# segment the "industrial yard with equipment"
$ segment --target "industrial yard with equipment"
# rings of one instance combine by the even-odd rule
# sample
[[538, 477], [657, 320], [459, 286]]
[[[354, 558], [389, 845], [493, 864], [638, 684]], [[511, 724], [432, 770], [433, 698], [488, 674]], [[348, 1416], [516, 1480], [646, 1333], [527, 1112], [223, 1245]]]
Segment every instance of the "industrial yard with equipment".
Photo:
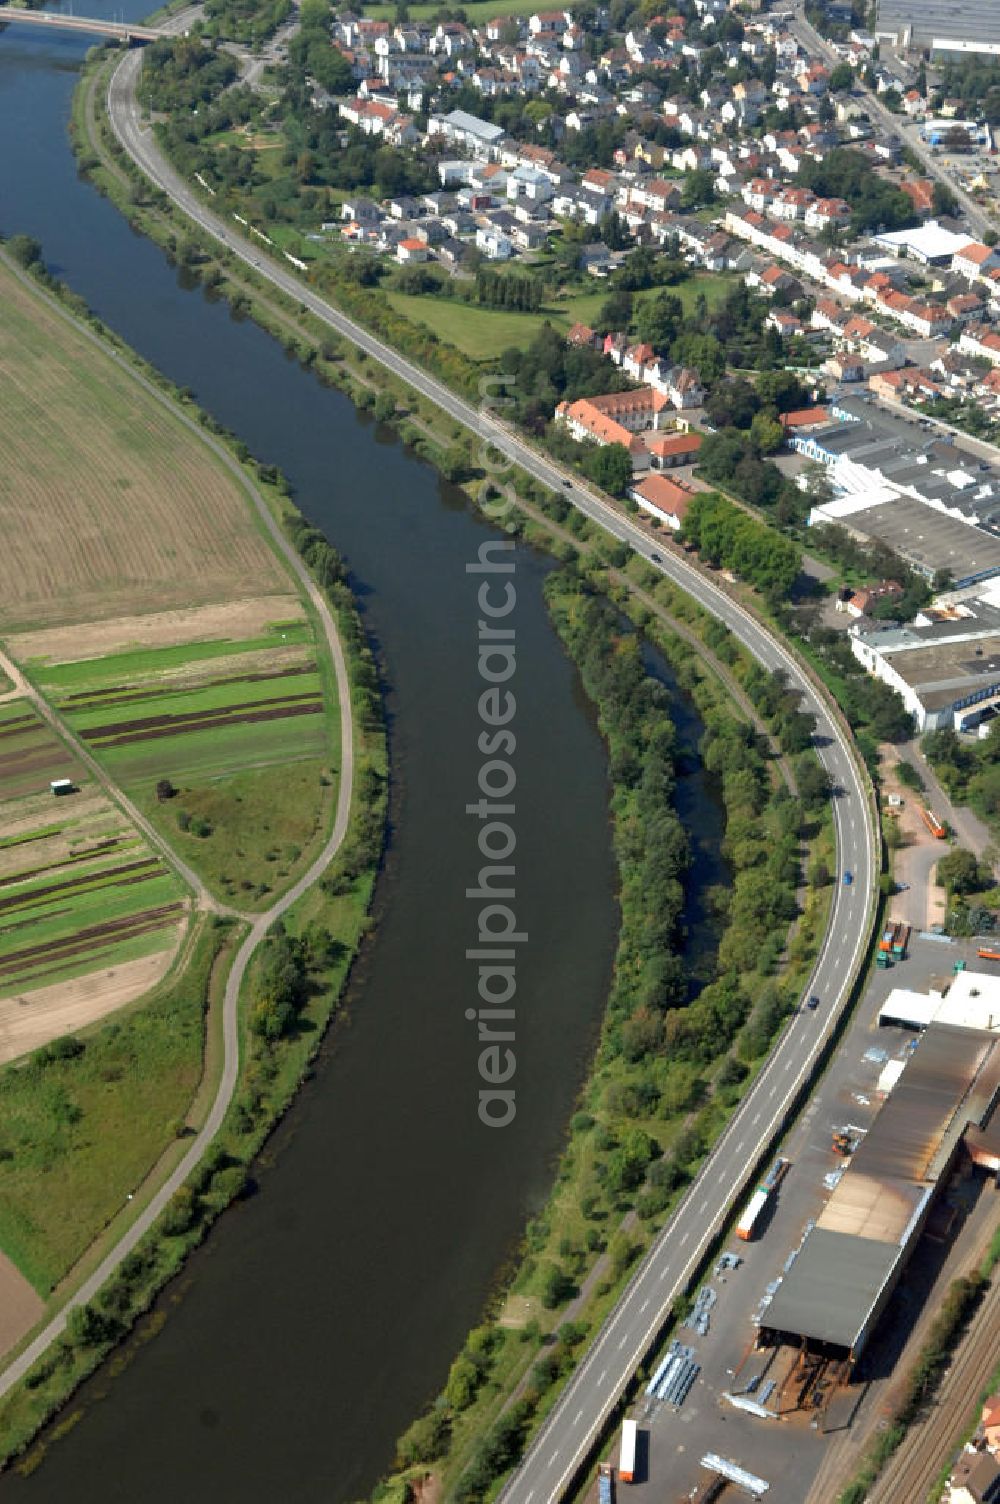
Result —
[[912, 1360], [948, 1282], [976, 1262], [997, 1221], [1000, 1150], [1000, 966], [980, 940], [958, 941], [889, 918], [882, 927], [865, 999], [810, 1100], [732, 1221], [732, 1237], [657, 1352], [606, 1462], [601, 1497], [625, 1479], [618, 1465], [624, 1443], [635, 1502], [764, 1498], [777, 1504], [833, 1504], [883, 1419], [894, 1385]]

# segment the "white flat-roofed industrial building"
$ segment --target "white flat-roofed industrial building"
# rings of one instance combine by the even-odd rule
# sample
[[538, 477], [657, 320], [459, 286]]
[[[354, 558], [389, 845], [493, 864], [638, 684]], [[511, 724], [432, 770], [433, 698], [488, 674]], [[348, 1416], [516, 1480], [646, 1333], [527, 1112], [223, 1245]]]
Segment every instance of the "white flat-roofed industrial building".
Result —
[[879, 1026], [894, 1026], [919, 1030], [925, 1029], [933, 1022], [994, 1032], [1000, 1031], [1000, 976], [965, 970], [956, 974], [945, 991], [932, 989], [925, 993], [899, 988], [893, 989], [879, 1011]]
[[917, 617], [913, 623], [860, 630], [852, 628], [850, 634], [852, 652], [868, 673], [897, 691], [921, 732], [945, 728], [968, 731], [1000, 703], [1000, 607], [979, 601], [969, 602]]

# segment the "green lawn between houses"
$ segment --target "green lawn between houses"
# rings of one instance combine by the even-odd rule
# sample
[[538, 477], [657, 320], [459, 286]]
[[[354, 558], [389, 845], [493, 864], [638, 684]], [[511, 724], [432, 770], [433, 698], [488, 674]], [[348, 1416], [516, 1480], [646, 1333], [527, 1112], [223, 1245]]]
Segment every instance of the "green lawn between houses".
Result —
[[[434, 295], [416, 295], [390, 291], [386, 295], [394, 308], [413, 323], [426, 325], [444, 343], [451, 344], [471, 358], [486, 361], [495, 359], [510, 347], [526, 348], [546, 321], [566, 332], [577, 322], [593, 324], [611, 290], [606, 282], [596, 282], [593, 291], [578, 292], [564, 298], [557, 297], [535, 314], [482, 307]], [[692, 311], [699, 292], [703, 292], [710, 308], [722, 302], [734, 284], [729, 275], [704, 273], [665, 290], [679, 298], [687, 314]], [[636, 293], [636, 303], [655, 295], [659, 288]]]

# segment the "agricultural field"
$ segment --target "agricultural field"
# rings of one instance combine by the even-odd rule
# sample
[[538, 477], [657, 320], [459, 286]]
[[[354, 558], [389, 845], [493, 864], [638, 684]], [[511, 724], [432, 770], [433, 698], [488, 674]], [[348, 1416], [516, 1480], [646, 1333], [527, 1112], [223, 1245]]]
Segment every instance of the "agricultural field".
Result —
[[[109, 1026], [86, 1029], [33, 1054], [27, 1062], [0, 1070], [0, 1249], [40, 1295], [47, 1296], [141, 1183], [167, 1145], [177, 1143], [177, 1133], [189, 1114], [201, 1079], [206, 1009], [211, 977], [227, 932], [205, 916], [194, 926], [185, 949], [185, 959], [140, 1004], [123, 1010]], [[10, 1269], [0, 1255], [0, 1296], [6, 1291]]]
[[[219, 898], [241, 908], [261, 907], [306, 864], [325, 828], [335, 789], [334, 749], [339, 748], [339, 732], [324, 660], [318, 654], [313, 627], [295, 596], [270, 598], [274, 620], [245, 608], [237, 614], [212, 609], [170, 615], [158, 641], [155, 616], [119, 628], [117, 650], [86, 659], [31, 658], [27, 669], [65, 722], [164, 835], [174, 850], [198, 870]], [[210, 630], [227, 631], [253, 620], [253, 636], [202, 636]], [[40, 645], [38, 634], [10, 640], [16, 652]], [[142, 646], [124, 647], [133, 629], [145, 631]], [[58, 634], [49, 633], [46, 646], [58, 648]]]
[[239, 484], [207, 446], [191, 436], [177, 417], [140, 388], [134, 378], [0, 263], [0, 299], [4, 312], [0, 335], [0, 523], [6, 545], [0, 555], [0, 632], [201, 603], [288, 588], [286, 573], [274, 555]]
[[[188, 903], [183, 885], [24, 699], [12, 699], [0, 706], [0, 1061], [9, 1060], [113, 1010], [154, 983], [167, 970], [187, 917]], [[59, 798], [50, 792], [50, 780], [70, 779], [73, 791]]]

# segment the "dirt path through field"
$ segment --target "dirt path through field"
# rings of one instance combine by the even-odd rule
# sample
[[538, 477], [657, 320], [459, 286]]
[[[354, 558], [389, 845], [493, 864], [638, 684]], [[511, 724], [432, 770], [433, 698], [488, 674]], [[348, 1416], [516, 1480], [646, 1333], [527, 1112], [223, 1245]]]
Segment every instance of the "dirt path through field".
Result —
[[75, 1032], [115, 1011], [153, 987], [166, 972], [174, 955], [183, 927], [178, 926], [172, 939], [162, 951], [66, 981], [0, 998], [0, 1064], [13, 1060], [62, 1035]]
[[4, 1254], [0, 1252], [0, 1352], [7, 1352], [26, 1335], [42, 1316], [44, 1309], [44, 1303], [33, 1288]]

